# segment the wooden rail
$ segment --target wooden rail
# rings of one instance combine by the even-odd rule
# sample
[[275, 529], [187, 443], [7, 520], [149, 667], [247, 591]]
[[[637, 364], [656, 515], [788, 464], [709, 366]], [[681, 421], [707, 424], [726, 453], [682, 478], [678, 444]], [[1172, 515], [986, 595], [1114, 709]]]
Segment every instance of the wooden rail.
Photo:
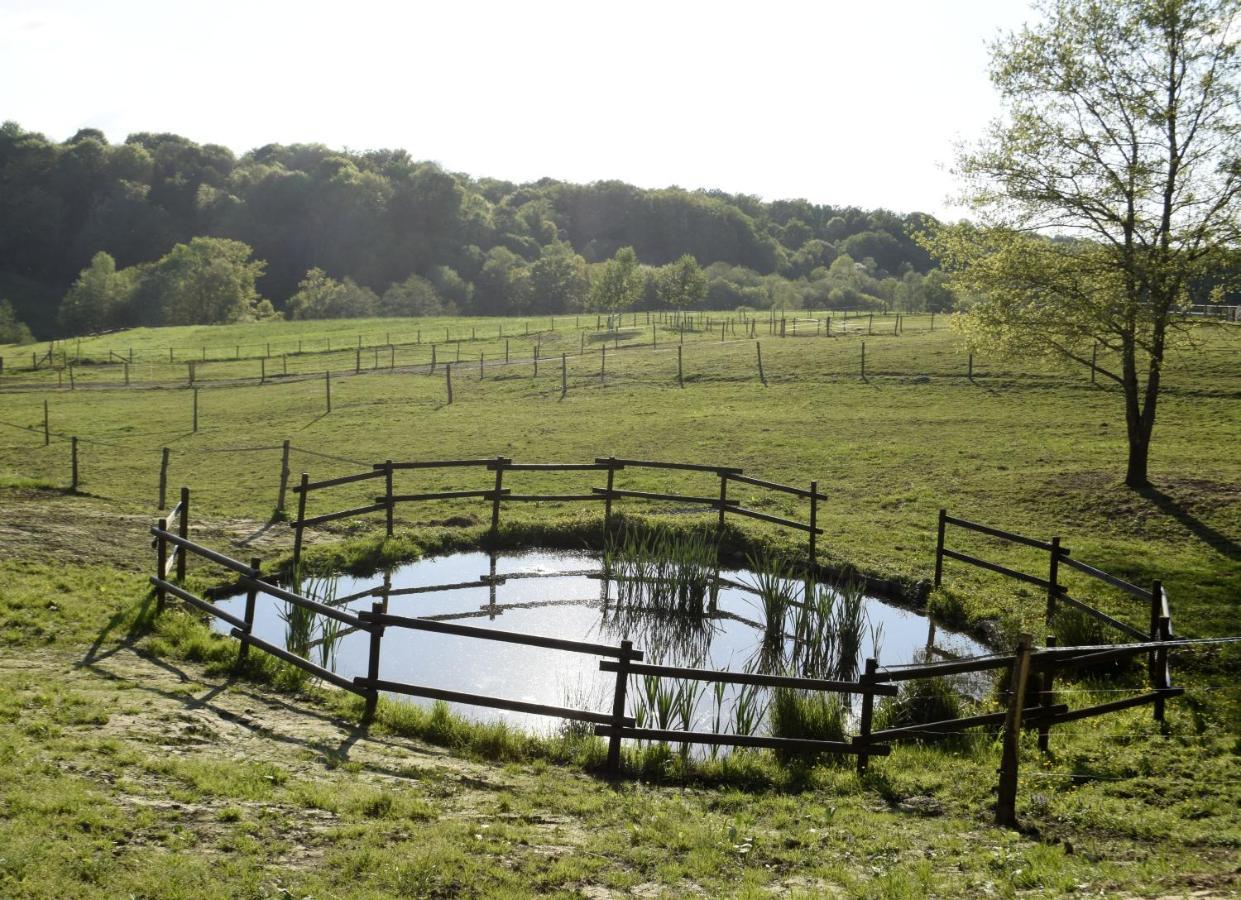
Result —
[[[718, 513], [718, 528], [723, 529], [727, 515], [732, 514], [808, 534], [807, 571], [809, 579], [817, 566], [817, 536], [824, 533], [817, 525], [817, 504], [827, 498], [812, 481], [809, 489], [773, 482], [744, 475], [741, 468], [684, 462], [598, 457], [592, 462], [523, 463], [502, 456], [488, 459], [463, 459], [428, 461], [388, 461], [373, 464], [370, 471], [312, 482], [305, 472], [293, 492], [299, 497], [298, 514], [291, 522], [295, 535], [293, 553], [295, 564], [300, 562], [304, 529], [335, 521], [384, 511], [388, 535], [394, 534], [394, 511], [399, 504], [474, 499], [491, 503], [493, 537], [499, 529], [502, 507], [505, 502], [525, 502], [604, 503], [604, 530], [610, 532], [614, 501], [627, 500], [694, 504]], [[640, 468], [686, 471], [712, 475], [719, 479], [718, 496], [627, 489], [616, 484], [617, 473]], [[479, 468], [495, 474], [490, 488], [399, 493], [394, 489], [394, 473], [447, 468]], [[525, 472], [557, 473], [606, 472], [607, 485], [583, 490], [560, 490], [548, 493], [516, 492], [503, 484], [505, 474]], [[309, 493], [381, 477], [385, 479], [385, 493], [374, 496], [370, 505], [312, 515], [305, 513]], [[728, 497], [728, 484], [742, 484], [792, 496], [809, 503], [808, 522], [743, 507], [739, 499]]]

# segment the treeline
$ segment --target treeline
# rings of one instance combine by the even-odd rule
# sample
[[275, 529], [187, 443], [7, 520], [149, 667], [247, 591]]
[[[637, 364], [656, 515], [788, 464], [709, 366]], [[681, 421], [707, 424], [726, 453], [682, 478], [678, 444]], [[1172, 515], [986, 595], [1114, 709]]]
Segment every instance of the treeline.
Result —
[[168, 134], [138, 133], [114, 145], [98, 130], [84, 129], [61, 144], [9, 122], [0, 127], [0, 291], [40, 336], [126, 325], [226, 321], [282, 314], [294, 317], [369, 314], [405, 315], [449, 311], [471, 314], [555, 313], [584, 308], [674, 305], [810, 307], [888, 305], [906, 309], [942, 308], [952, 302], [928, 256], [912, 239], [926, 217], [812, 204], [802, 200], [769, 202], [715, 191], [645, 190], [615, 181], [580, 185], [546, 179], [523, 185], [451, 173], [400, 151], [345, 152], [318, 145], [264, 146], [237, 158], [229, 149]]

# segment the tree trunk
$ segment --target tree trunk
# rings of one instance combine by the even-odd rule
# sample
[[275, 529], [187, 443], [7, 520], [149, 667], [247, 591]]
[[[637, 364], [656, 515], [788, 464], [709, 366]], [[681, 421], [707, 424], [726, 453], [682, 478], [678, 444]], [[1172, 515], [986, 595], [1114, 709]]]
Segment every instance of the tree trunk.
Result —
[[1125, 482], [1126, 486], [1136, 489], [1149, 487], [1149, 481], [1147, 476], [1150, 441], [1149, 433], [1135, 435], [1131, 429], [1129, 436], [1129, 449], [1127, 471]]

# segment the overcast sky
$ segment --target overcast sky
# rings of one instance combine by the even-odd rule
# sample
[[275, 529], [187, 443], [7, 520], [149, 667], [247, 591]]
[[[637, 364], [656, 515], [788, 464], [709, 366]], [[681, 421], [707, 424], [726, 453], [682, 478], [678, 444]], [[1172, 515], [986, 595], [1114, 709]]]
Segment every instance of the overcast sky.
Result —
[[615, 178], [646, 187], [716, 188], [774, 199], [802, 197], [821, 203], [956, 215], [948, 204], [954, 141], [977, 136], [998, 108], [986, 73], [988, 41], [1031, 17], [1025, 0], [876, 0], [861, 2], [627, 2], [620, 4], [518, 0], [507, 2], [237, 2], [0, 0], [0, 116], [61, 141], [83, 126], [101, 128], [114, 143], [134, 131], [170, 131], [241, 152], [268, 143], [318, 142], [357, 150], [396, 146], [455, 171], [522, 181], [548, 176], [573, 182]]

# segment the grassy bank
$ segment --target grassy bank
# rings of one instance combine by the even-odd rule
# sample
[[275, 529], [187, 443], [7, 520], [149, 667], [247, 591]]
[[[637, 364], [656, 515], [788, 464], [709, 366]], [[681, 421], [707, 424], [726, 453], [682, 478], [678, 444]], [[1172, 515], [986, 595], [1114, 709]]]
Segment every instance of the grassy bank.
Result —
[[[1084, 375], [976, 359], [972, 382], [952, 336], [941, 331], [867, 338], [868, 381], [854, 371], [861, 338], [763, 340], [766, 387], [757, 381], [751, 345], [696, 343], [684, 350], [685, 388], [676, 387], [676, 352], [620, 351], [600, 380], [598, 357], [570, 360], [569, 392], [562, 400], [558, 352], [552, 367], [454, 373], [454, 404], [445, 405], [443, 375], [373, 372], [334, 381], [332, 414], [324, 414], [322, 381], [210, 387], [200, 392], [200, 431], [190, 432], [189, 393], [181, 388], [0, 391], [2, 547], [0, 570], [0, 758], [10, 776], [0, 790], [0, 891], [8, 895], [282, 896], [692, 893], [896, 896], [1091, 892], [1148, 895], [1236, 891], [1241, 772], [1235, 651], [1177, 655], [1173, 673], [1190, 695], [1171, 703], [1165, 732], [1141, 709], [1057, 729], [1050, 757], [1024, 746], [1019, 806], [1025, 833], [998, 831], [988, 824], [998, 747], [983, 737], [951, 749], [901, 747], [860, 780], [847, 765], [783, 769], [762, 755], [687, 776], [675, 764], [631, 759], [639, 777], [612, 788], [589, 774], [597, 745], [473, 730], [440, 715], [387, 706], [369, 735], [358, 730], [355, 705], [261, 667], [234, 681], [231, 644], [177, 610], [148, 630], [143, 604], [161, 447], [172, 448], [170, 483], [193, 488], [194, 532], [211, 546], [274, 563], [288, 555], [289, 532], [268, 522], [275, 500], [282, 440], [294, 443], [293, 471], [331, 478], [385, 459], [508, 456], [523, 461], [589, 461], [599, 454], [744, 466], [749, 475], [824, 489], [819, 561], [913, 586], [931, 576], [937, 509], [1042, 538], [1060, 534], [1075, 556], [1142, 585], [1161, 577], [1169, 589], [1178, 634], [1241, 633], [1241, 458], [1241, 334], [1219, 327], [1173, 365], [1156, 432], [1150, 492], [1122, 488], [1124, 439], [1118, 394]], [[338, 523], [311, 556], [356, 567], [476, 540], [490, 519], [483, 500], [401, 507], [394, 542], [374, 538], [383, 520]], [[1042, 595], [952, 563], [932, 604], [965, 622], [1041, 632]], [[515, 542], [573, 541], [599, 527], [597, 505], [508, 504], [504, 532]], [[623, 472], [617, 486], [711, 495], [715, 480], [677, 472]], [[397, 491], [487, 489], [489, 472], [450, 470], [404, 476]], [[511, 475], [515, 490], [588, 492], [597, 473]], [[976, 536], [950, 545], [1038, 573], [1039, 556]], [[1070, 580], [1072, 593], [1138, 623], [1145, 613], [1121, 595]], [[764, 524], [741, 523], [735, 540], [794, 548], [801, 539]], [[734, 496], [771, 514], [804, 515], [791, 501], [739, 486]], [[68, 483], [68, 435], [80, 436], [81, 494], [44, 489]], [[311, 513], [362, 503], [370, 488], [313, 496]], [[673, 506], [649, 508], [667, 523], [702, 521]], [[1111, 698], [1082, 681], [1072, 705]], [[54, 441], [42, 446], [43, 400], [49, 401]], [[151, 346], [183, 337], [152, 333]]]

